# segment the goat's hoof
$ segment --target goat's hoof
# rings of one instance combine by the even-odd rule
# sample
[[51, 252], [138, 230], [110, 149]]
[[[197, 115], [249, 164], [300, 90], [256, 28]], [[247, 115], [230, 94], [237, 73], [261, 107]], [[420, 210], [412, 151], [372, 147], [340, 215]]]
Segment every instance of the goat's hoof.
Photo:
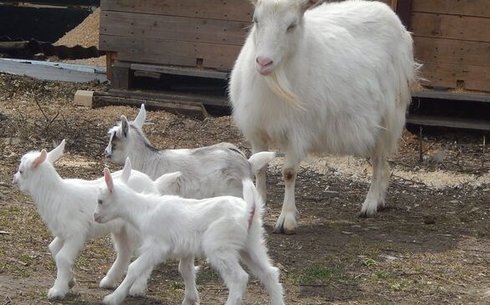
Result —
[[100, 282], [99, 287], [105, 289], [115, 289], [113, 288], [117, 287], [117, 283], [113, 280], [109, 278], [106, 275]]
[[49, 289], [48, 294], [48, 299], [52, 300], [57, 299], [63, 299], [65, 296], [67, 292], [68, 291], [61, 290], [63, 289], [58, 289], [54, 287], [53, 287]]
[[129, 295], [133, 297], [144, 297], [146, 294], [146, 285], [144, 286], [138, 285], [132, 285], [129, 291]]
[[120, 299], [117, 295], [113, 295], [115, 294], [113, 293], [104, 297], [103, 302], [103, 304], [108, 305], [118, 305], [122, 303], [123, 299]]
[[68, 285], [69, 289], [73, 288], [76, 284], [76, 280], [73, 278], [69, 281]]
[[361, 210], [361, 211], [358, 215], [359, 218], [367, 218], [374, 217], [376, 214], [376, 210], [372, 211], [368, 210]]
[[278, 234], [282, 234], [291, 235], [296, 234], [296, 228], [288, 229], [281, 223], [282, 224], [277, 224], [274, 229], [273, 233]]
[[281, 214], [278, 219], [274, 229], [273, 233], [280, 234], [285, 234], [289, 235], [296, 234], [296, 230], [297, 226], [296, 218], [293, 216], [291, 217], [290, 215], [286, 214], [288, 216], [284, 216], [281, 212]]
[[198, 305], [200, 304], [199, 300], [193, 299], [184, 299], [184, 302], [183, 300], [182, 305]]

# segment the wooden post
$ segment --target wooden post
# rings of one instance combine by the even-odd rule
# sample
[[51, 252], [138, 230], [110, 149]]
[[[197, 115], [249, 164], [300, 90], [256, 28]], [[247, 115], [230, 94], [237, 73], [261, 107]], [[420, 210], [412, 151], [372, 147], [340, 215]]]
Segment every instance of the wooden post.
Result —
[[392, 6], [394, 1], [395, 2], [396, 8], [396, 12], [404, 25], [405, 25], [406, 29], [409, 30], [411, 29], [411, 25], [410, 20], [411, 22], [411, 16], [412, 0], [399, 0], [401, 1], [396, 0], [392, 0]]
[[117, 61], [112, 66], [112, 73], [111, 88], [116, 89], [126, 89], [124, 90], [130, 89], [132, 80], [134, 75], [134, 73], [130, 68], [130, 63], [126, 63]]

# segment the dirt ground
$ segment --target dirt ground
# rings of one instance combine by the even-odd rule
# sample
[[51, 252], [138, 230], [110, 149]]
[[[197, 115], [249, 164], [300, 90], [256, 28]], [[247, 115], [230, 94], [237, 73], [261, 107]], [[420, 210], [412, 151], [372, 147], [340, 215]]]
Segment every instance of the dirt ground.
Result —
[[[281, 281], [285, 286], [286, 304], [490, 304], [490, 298], [484, 295], [490, 288], [490, 150], [483, 143], [483, 134], [458, 132], [430, 134], [427, 130], [423, 140], [422, 162], [420, 158], [418, 138], [406, 131], [400, 151], [390, 162], [393, 168], [386, 209], [373, 218], [363, 219], [356, 217], [368, 188], [370, 168], [368, 161], [353, 158], [313, 157], [303, 162], [299, 173], [296, 196], [300, 217], [300, 226], [296, 235], [277, 235], [270, 232], [280, 212], [283, 188], [280, 171], [281, 157], [274, 161], [268, 172], [268, 199], [265, 217], [268, 245], [272, 258], [281, 271]], [[51, 148], [65, 137], [67, 154], [55, 165], [63, 177], [77, 177], [90, 179], [101, 176], [103, 167], [119, 168], [102, 157], [107, 138], [107, 131], [122, 114], [134, 119], [138, 109], [120, 106], [91, 109], [75, 107], [72, 102], [76, 89], [104, 89], [104, 85], [36, 81], [18, 76], [0, 75], [0, 304], [98, 304], [109, 291], [97, 287], [114, 258], [110, 237], [90, 242], [78, 258], [75, 271], [77, 283], [64, 301], [48, 301], [46, 295], [55, 278], [55, 266], [47, 247], [52, 238], [39, 217], [31, 199], [12, 186], [10, 181], [22, 154], [32, 149]], [[198, 120], [165, 112], [149, 112], [145, 131], [152, 143], [159, 148], [197, 147], [223, 141], [233, 142], [249, 153], [249, 147], [229, 117], [210, 118]], [[180, 304], [183, 297], [183, 282], [178, 274], [176, 261], [170, 261], [153, 272], [146, 298], [127, 298], [125, 304]], [[198, 276], [198, 286], [203, 304], [223, 304], [228, 294], [221, 281], [204, 260], [200, 260], [201, 270]], [[267, 297], [257, 280], [251, 276], [244, 304], [267, 304]]]

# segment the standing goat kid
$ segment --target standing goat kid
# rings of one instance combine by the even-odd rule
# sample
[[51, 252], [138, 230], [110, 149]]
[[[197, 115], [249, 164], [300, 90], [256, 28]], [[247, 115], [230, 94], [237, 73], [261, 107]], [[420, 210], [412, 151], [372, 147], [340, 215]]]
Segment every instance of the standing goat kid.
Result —
[[[137, 232], [121, 220], [116, 220], [103, 225], [98, 224], [93, 221], [93, 211], [96, 205], [96, 196], [103, 180], [62, 179], [53, 167], [53, 163], [63, 155], [65, 141], [63, 140], [60, 145], [48, 153], [46, 150], [29, 152], [22, 157], [18, 170], [15, 174], [12, 182], [18, 186], [20, 190], [30, 195], [34, 202], [41, 217], [47, 226], [50, 232], [56, 238], [50, 243], [49, 248], [56, 263], [57, 271], [57, 276], [53, 287], [49, 289], [48, 298], [63, 298], [74, 283], [72, 267], [77, 256], [87, 240], [103, 236], [112, 233], [114, 244], [117, 254], [116, 260], [104, 278], [100, 281], [100, 286], [104, 288], [111, 288], [115, 287], [124, 274], [134, 251], [139, 245], [139, 238]], [[123, 170], [114, 174], [128, 183], [131, 188], [139, 191], [158, 194], [157, 185], [146, 175], [132, 171], [128, 162]], [[142, 276], [137, 282], [131, 293], [135, 295], [143, 295], [146, 287], [146, 277]], [[159, 178], [159, 184], [165, 184], [165, 179]], [[170, 180], [174, 179], [170, 175]]]
[[[116, 163], [123, 164], [126, 158], [130, 158], [133, 168], [147, 174], [153, 179], [170, 172], [181, 171], [181, 176], [172, 184], [174, 188], [167, 188], [166, 194], [178, 195], [187, 198], [208, 198], [223, 195], [242, 196], [242, 180], [246, 178], [252, 178], [254, 174], [260, 170], [265, 170], [266, 165], [275, 157], [275, 152], [263, 152], [255, 154], [247, 160], [244, 155], [235, 145], [228, 143], [220, 143], [215, 145], [193, 149], [174, 149], [158, 150], [152, 146], [144, 134], [142, 129], [146, 116], [146, 111], [143, 103], [134, 122], [129, 122], [125, 116], [121, 116], [121, 122], [109, 130], [110, 139], [105, 151], [106, 155], [110, 157]], [[264, 191], [261, 195], [266, 196]]]
[[142, 235], [141, 255], [129, 266], [127, 274], [120, 286], [111, 294], [104, 298], [104, 304], [121, 304], [133, 283], [140, 274], [148, 274], [158, 264], [171, 257], [181, 257], [179, 268], [185, 283], [185, 297], [182, 305], [199, 305], [199, 297], [195, 282], [195, 270], [184, 266], [181, 262], [191, 260], [197, 255], [205, 255], [208, 261], [220, 274], [229, 290], [227, 305], [240, 305], [247, 284], [248, 276], [239, 263], [240, 258], [264, 285], [271, 298], [272, 305], [284, 305], [278, 269], [272, 266], [265, 244], [262, 220], [263, 202], [250, 179], [243, 180], [243, 198], [224, 196], [200, 200], [183, 198], [175, 196], [161, 196], [136, 193], [120, 181], [114, 181], [109, 171], [105, 168], [104, 173], [107, 187], [99, 192], [97, 208], [94, 213], [94, 218], [99, 224], [120, 218], [134, 226]]
[[[295, 182], [299, 163], [310, 153], [326, 153], [370, 157], [373, 167], [373, 174], [370, 188], [361, 209], [361, 216], [373, 216], [385, 203], [385, 195], [389, 178], [388, 157], [395, 151], [405, 123], [405, 113], [410, 101], [410, 85], [416, 81], [416, 64], [413, 57], [412, 39], [396, 15], [386, 4], [376, 1], [350, 0], [316, 6], [324, 1], [316, 0], [256, 0], [252, 27], [231, 74], [229, 95], [233, 108], [233, 117], [244, 136], [251, 142], [253, 153], [269, 149], [269, 145], [276, 145], [285, 152], [283, 175], [285, 186], [283, 208], [275, 227], [275, 232], [294, 233], [297, 227], [295, 197]], [[265, 170], [257, 174], [257, 187], [265, 190]]]

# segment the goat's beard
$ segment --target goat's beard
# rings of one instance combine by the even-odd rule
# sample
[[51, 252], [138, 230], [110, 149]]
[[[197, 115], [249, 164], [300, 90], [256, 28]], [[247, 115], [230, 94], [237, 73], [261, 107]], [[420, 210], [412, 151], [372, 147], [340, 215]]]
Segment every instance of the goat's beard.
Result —
[[294, 108], [301, 110], [305, 110], [301, 102], [298, 98], [297, 95], [292, 92], [290, 83], [286, 76], [282, 65], [278, 65], [269, 75], [265, 76], [265, 80], [268, 86], [276, 95], [280, 97], [288, 104]]

